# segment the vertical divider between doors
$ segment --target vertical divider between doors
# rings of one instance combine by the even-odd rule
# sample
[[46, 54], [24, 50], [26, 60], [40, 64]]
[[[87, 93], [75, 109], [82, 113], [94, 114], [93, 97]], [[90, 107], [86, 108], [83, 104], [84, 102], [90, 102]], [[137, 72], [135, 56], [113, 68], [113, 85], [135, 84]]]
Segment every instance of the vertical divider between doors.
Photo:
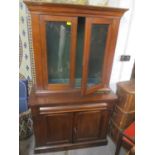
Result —
[[82, 87], [81, 94], [84, 95], [86, 94], [87, 85], [88, 71], [89, 56], [90, 52], [90, 46], [91, 30], [91, 20], [93, 19], [89, 18], [86, 18], [85, 29], [84, 45], [83, 59], [82, 70]]

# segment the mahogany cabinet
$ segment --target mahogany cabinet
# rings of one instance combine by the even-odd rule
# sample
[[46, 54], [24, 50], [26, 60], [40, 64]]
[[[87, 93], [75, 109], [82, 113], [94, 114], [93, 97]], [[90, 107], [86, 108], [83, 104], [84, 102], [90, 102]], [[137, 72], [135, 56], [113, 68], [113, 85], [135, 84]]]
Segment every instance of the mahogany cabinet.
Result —
[[31, 16], [32, 30], [33, 44], [35, 64], [36, 80], [29, 98], [29, 105], [32, 111], [34, 125], [35, 143], [35, 151], [40, 152], [53, 151], [92, 146], [107, 144], [106, 136], [110, 116], [117, 97], [116, 95], [112, 93], [109, 87], [109, 83], [113, 60], [120, 20], [121, 17], [127, 9], [114, 8], [108, 7], [94, 6], [90, 5], [88, 1], [83, 1], [82, 5], [75, 1], [70, 0], [62, 2], [54, 0], [24, 0], [30, 12]]

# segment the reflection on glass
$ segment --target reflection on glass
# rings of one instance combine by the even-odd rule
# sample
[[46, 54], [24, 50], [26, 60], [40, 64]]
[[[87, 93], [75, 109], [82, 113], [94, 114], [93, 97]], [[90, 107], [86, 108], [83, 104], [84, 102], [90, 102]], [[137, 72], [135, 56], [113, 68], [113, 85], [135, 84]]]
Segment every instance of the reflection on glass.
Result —
[[48, 82], [51, 83], [69, 83], [69, 76], [70, 56], [70, 46], [71, 28], [71, 23], [69, 22], [47, 22], [46, 25], [46, 33], [47, 51], [48, 70]]
[[76, 57], [76, 63], [75, 78], [75, 86], [76, 88], [80, 88], [81, 86], [82, 70], [82, 60], [83, 54], [84, 38], [84, 33], [85, 19], [84, 17], [80, 17], [78, 18], [78, 22], [77, 37], [77, 42]]
[[87, 86], [90, 87], [95, 85], [101, 83], [102, 79], [103, 64], [104, 58], [103, 60], [104, 55], [106, 42], [108, 27], [108, 25], [104, 24], [93, 24], [92, 27], [91, 35], [90, 52], [88, 67], [88, 77]]

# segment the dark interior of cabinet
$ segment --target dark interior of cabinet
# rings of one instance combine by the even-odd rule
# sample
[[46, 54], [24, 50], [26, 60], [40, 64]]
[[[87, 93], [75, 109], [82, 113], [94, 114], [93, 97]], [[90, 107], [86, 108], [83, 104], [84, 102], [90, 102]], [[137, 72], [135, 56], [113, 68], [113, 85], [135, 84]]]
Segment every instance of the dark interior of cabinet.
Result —
[[82, 61], [83, 55], [84, 41], [85, 21], [85, 17], [78, 17], [78, 21], [77, 32], [77, 44], [76, 59], [76, 64], [75, 79], [75, 86], [77, 87], [81, 87], [82, 71]]

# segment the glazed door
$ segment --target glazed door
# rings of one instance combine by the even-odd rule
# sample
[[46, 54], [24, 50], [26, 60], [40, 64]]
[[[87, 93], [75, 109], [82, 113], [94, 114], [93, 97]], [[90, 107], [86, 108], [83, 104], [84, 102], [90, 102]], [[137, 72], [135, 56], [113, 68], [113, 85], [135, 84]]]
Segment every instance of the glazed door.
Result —
[[92, 93], [98, 89], [103, 88], [107, 88], [109, 78], [110, 74], [110, 67], [112, 66], [109, 66], [111, 63], [114, 51], [114, 50], [110, 47], [114, 45], [112, 43], [113, 41], [112, 36], [112, 32], [113, 26], [112, 28], [113, 21], [112, 19], [104, 18], [86, 18], [85, 31], [84, 53], [83, 60], [82, 82], [82, 93], [83, 95], [87, 94]]
[[41, 41], [42, 52], [42, 56], [43, 64], [39, 64], [44, 66], [43, 67], [43, 77], [44, 87], [45, 89], [54, 90], [58, 90], [69, 89], [74, 87], [75, 73], [75, 60], [76, 44], [77, 22], [77, 18], [75, 17], [55, 16], [45, 15], [41, 15], [40, 18]]

